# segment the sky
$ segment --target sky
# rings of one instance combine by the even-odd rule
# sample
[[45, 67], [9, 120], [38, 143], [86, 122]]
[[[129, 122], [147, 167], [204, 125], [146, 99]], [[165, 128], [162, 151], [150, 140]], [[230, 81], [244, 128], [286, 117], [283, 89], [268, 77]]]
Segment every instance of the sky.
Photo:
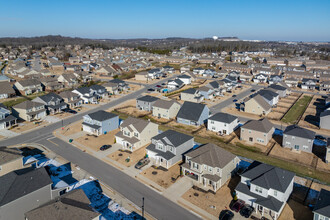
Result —
[[330, 0], [312, 0], [308, 1], [302, 0], [268, 0], [264, 1], [258, 0], [238, 0], [234, 1], [210, 0], [109, 0], [35, 0], [28, 1], [24, 0], [6, 0], [1, 2], [0, 13], [0, 37], [26, 37], [52, 35], [100, 39], [154, 38], [181, 37], [202, 38], [216, 36], [224, 37], [235, 36], [247, 40], [275, 40], [298, 41], [330, 41]]

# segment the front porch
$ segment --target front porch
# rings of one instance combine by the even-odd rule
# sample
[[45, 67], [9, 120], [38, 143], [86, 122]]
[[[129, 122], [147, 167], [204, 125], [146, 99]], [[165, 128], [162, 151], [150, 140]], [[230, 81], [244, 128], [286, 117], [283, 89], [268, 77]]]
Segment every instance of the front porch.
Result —
[[0, 129], [7, 129], [12, 127], [13, 126], [17, 125], [17, 118], [11, 115], [10, 115], [5, 118], [1, 120], [0, 121]]
[[254, 216], [260, 219], [262, 218], [266, 220], [267, 219], [271, 220], [275, 220], [279, 217], [277, 213], [273, 211], [272, 210], [260, 205], [256, 204], [256, 206], [255, 210], [252, 214], [252, 216]]

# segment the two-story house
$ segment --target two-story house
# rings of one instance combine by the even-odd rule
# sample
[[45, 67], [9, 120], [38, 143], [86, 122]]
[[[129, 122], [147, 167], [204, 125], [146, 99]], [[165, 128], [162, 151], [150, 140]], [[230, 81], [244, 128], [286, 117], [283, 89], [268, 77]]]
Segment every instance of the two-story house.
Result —
[[194, 138], [191, 136], [172, 130], [168, 130], [151, 138], [151, 143], [146, 149], [148, 157], [151, 159], [156, 166], [161, 166], [168, 169], [175, 164], [182, 160], [182, 155], [189, 150], [194, 147]]
[[12, 107], [12, 113], [15, 117], [20, 118], [26, 121], [30, 121], [37, 120], [44, 118], [47, 114], [46, 113], [46, 109], [44, 104], [36, 102], [33, 102], [29, 100], [28, 100], [26, 101], [25, 101]]
[[105, 87], [100, 85], [95, 84], [95, 85], [90, 86], [89, 88], [91, 91], [93, 93], [97, 95], [98, 99], [105, 98], [108, 94], [108, 93]]
[[152, 109], [152, 115], [155, 117], [168, 119], [175, 118], [181, 107], [181, 105], [177, 102], [173, 100], [167, 100], [159, 99], [153, 104]]
[[245, 203], [254, 207], [257, 214], [267, 218], [276, 220], [280, 215], [286, 203], [292, 192], [295, 174], [289, 171], [276, 167], [267, 164], [263, 164], [258, 162], [253, 162], [243, 174], [241, 174], [241, 182], [237, 185], [235, 190], [237, 195], [237, 198], [243, 200]]
[[174, 90], [182, 88], [185, 84], [181, 79], [175, 79], [173, 80], [169, 80], [167, 84], [167, 88], [170, 90]]
[[310, 153], [312, 153], [313, 146], [313, 142], [315, 137], [315, 132], [298, 126], [296, 125], [289, 125], [291, 126], [287, 126], [283, 133], [282, 147], [289, 148], [298, 151], [304, 151]]
[[17, 81], [14, 85], [14, 87], [23, 95], [29, 95], [35, 93], [37, 93], [43, 91], [42, 85], [41, 84], [38, 80], [34, 79], [25, 79], [27, 80], [23, 80]]
[[218, 146], [214, 144], [210, 143], [209, 144], [203, 145], [189, 152], [184, 155], [185, 159], [185, 163], [180, 166], [184, 175], [190, 177], [194, 180], [194, 185], [201, 187], [207, 190], [211, 190], [215, 192], [223, 186], [231, 177], [237, 166], [240, 161], [238, 157]]
[[5, 106], [0, 103], [0, 130], [3, 129], [11, 128], [13, 126], [17, 124], [17, 118], [11, 114], [10, 110], [8, 110]]
[[64, 73], [66, 74], [62, 74], [57, 78], [58, 82], [59, 82], [65, 85], [66, 88], [73, 88], [79, 85], [79, 81], [77, 77], [72, 73]]
[[321, 189], [315, 204], [313, 211], [313, 220], [329, 220], [330, 218], [330, 191], [323, 189]]
[[275, 129], [273, 125], [267, 118], [262, 118], [264, 119], [256, 120], [251, 120], [247, 122], [242, 126], [240, 128], [240, 140], [246, 141], [250, 144], [255, 144], [255, 143], [263, 145], [267, 145], [268, 143], [271, 139]]
[[204, 99], [204, 97], [205, 96], [201, 95], [200, 91], [193, 88], [191, 88], [181, 92], [180, 97], [181, 100], [191, 102], [197, 103], [201, 103]]
[[191, 76], [190, 76], [183, 74], [176, 77], [181, 80], [185, 85], [187, 85], [191, 84], [191, 80], [192, 82]]
[[303, 78], [301, 84], [301, 88], [304, 89], [308, 90], [312, 90], [316, 89], [318, 81], [319, 80], [315, 79]]
[[131, 151], [132, 152], [142, 147], [150, 142], [152, 137], [156, 136], [158, 133], [158, 125], [154, 123], [140, 119], [129, 117], [120, 125], [120, 130], [119, 132], [115, 134], [116, 143], [120, 144], [123, 148], [125, 150]]
[[48, 94], [41, 96], [37, 97], [31, 101], [36, 102], [44, 104], [49, 114], [53, 114], [62, 112], [62, 111], [68, 107], [67, 103], [65, 103], [63, 98], [58, 95], [54, 93], [48, 93]]
[[258, 115], [266, 115], [271, 112], [271, 106], [260, 94], [256, 94], [256, 95], [252, 97], [248, 97], [245, 101], [243, 105], [244, 107], [241, 108], [241, 110], [246, 111], [244, 112]]
[[158, 100], [160, 99], [158, 98], [153, 96], [145, 95], [147, 96], [143, 96], [136, 99], [136, 108], [140, 110], [147, 111], [152, 111], [153, 104]]
[[203, 125], [207, 120], [209, 116], [209, 109], [206, 105], [198, 103], [188, 102], [186, 100], [182, 106], [179, 111], [177, 115], [177, 122], [182, 124], [198, 126]]
[[93, 113], [88, 114], [83, 116], [83, 123], [82, 121], [83, 131], [84, 131], [97, 136], [101, 135], [116, 129], [119, 127], [119, 116], [109, 112], [107, 112], [103, 110], [100, 110]]
[[0, 149], [0, 159], [1, 157], [0, 164], [0, 176], [2, 176], [8, 173], [18, 169], [22, 169], [23, 167], [23, 158], [22, 151], [16, 148], [9, 148], [5, 146], [1, 146]]
[[83, 101], [83, 102], [87, 104], [90, 103], [94, 104], [98, 102], [98, 100], [107, 96], [108, 94], [108, 93], [105, 87], [98, 85], [93, 85], [89, 87], [83, 87], [75, 89], [71, 92], [78, 94], [79, 96]]
[[0, 99], [4, 99], [9, 98], [16, 96], [16, 93], [12, 86], [9, 82], [5, 81], [4, 82], [0, 82]]
[[64, 102], [67, 103], [69, 108], [74, 108], [81, 107], [83, 102], [83, 101], [77, 93], [73, 93], [72, 91], [64, 91], [59, 94], [59, 95], [62, 99], [63, 97]]
[[237, 117], [226, 113], [222, 113], [220, 112], [213, 115], [208, 119], [207, 124], [207, 130], [213, 131], [216, 132], [221, 135], [228, 135], [232, 133], [238, 126], [239, 125], [239, 121]]

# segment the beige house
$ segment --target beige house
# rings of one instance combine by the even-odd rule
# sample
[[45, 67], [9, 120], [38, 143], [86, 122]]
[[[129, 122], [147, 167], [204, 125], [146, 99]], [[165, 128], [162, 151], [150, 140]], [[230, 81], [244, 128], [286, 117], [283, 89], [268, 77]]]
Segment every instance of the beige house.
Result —
[[181, 91], [180, 98], [181, 100], [186, 101], [197, 103], [201, 103], [204, 99], [204, 97], [200, 92], [200, 91], [193, 88], [191, 88], [186, 90], [182, 92]]
[[251, 98], [250, 98], [246, 101], [245, 102], [244, 111], [248, 113], [259, 115], [266, 115], [271, 112], [271, 108], [270, 104], [266, 102], [264, 98], [260, 95], [259, 94], [255, 96]]
[[249, 121], [243, 125], [240, 129], [240, 140], [248, 142], [250, 144], [256, 144], [267, 145], [268, 143], [271, 139], [275, 129], [273, 125], [267, 118], [262, 118], [264, 119], [257, 120], [253, 120]]
[[173, 100], [165, 100], [159, 99], [153, 104], [152, 109], [152, 115], [155, 117], [168, 119], [175, 118], [177, 114], [181, 107], [181, 105], [177, 102]]
[[154, 123], [140, 119], [129, 117], [120, 125], [120, 131], [116, 134], [115, 135], [116, 143], [122, 145], [123, 149], [127, 150], [132, 152], [151, 142], [151, 138], [157, 135], [158, 133], [158, 125]]
[[140, 81], [147, 81], [151, 80], [149, 77], [149, 76], [148, 72], [141, 72], [136, 74], [135, 75], [135, 80]]
[[215, 192], [223, 186], [231, 177], [233, 172], [235, 171], [236, 167], [240, 160], [237, 156], [212, 143], [210, 143], [199, 147], [189, 152], [184, 155], [185, 159], [185, 163], [181, 165], [182, 169], [184, 175], [189, 177], [193, 179], [193, 183], [197, 186], [202, 188], [206, 190], [211, 190]]
[[38, 120], [46, 116], [46, 112], [45, 105], [41, 103], [35, 102], [33, 102], [28, 100], [24, 102], [23, 102], [12, 107], [12, 113], [15, 117], [20, 118], [26, 121]]
[[23, 157], [21, 153], [23, 153], [21, 151], [15, 148], [10, 148], [3, 146], [4, 147], [0, 147], [0, 176], [2, 176], [12, 171], [23, 168]]
[[22, 95], [29, 95], [35, 93], [37, 93], [43, 91], [41, 83], [38, 80], [34, 79], [28, 79], [24, 80], [18, 81], [13, 85], [15, 86], [17, 90], [19, 90]]

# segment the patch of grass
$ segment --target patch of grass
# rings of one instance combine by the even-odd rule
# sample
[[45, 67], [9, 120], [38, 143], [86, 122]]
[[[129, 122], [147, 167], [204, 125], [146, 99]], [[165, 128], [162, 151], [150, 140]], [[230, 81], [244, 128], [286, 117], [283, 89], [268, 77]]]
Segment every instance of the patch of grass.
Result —
[[244, 145], [244, 144], [237, 142], [236, 145], [237, 147], [244, 148], [246, 150], [253, 152], [261, 152], [261, 150], [260, 149], [253, 146]]
[[289, 124], [294, 124], [301, 115], [303, 115], [310, 102], [312, 99], [312, 97], [311, 96], [307, 96], [305, 95], [296, 102], [285, 115], [282, 119], [281, 121], [282, 121]]
[[11, 100], [3, 102], [4, 105], [8, 108], [9, 108], [16, 105], [21, 103], [27, 100], [27, 99], [23, 97], [19, 97], [21, 98], [18, 98]]

